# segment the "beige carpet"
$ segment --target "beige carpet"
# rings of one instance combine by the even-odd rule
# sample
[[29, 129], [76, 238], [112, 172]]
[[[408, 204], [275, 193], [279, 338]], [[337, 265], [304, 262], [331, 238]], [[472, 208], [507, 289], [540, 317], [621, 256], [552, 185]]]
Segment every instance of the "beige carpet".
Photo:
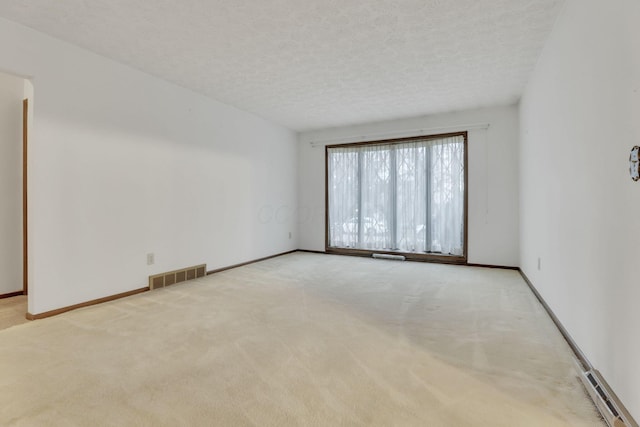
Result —
[[25, 316], [27, 312], [27, 296], [16, 296], [14, 297], [0, 299], [0, 330], [9, 328], [10, 327], [28, 322]]
[[295, 253], [190, 282], [0, 331], [0, 426], [326, 426], [604, 426], [572, 372], [571, 351], [517, 273], [512, 271]]

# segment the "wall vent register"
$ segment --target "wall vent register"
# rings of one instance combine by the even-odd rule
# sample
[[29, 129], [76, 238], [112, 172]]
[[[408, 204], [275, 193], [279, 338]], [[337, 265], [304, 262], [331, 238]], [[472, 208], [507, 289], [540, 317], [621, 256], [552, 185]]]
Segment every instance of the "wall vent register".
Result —
[[202, 264], [194, 266], [172, 271], [149, 276], [149, 288], [152, 290], [172, 285], [178, 283], [206, 276], [206, 264]]

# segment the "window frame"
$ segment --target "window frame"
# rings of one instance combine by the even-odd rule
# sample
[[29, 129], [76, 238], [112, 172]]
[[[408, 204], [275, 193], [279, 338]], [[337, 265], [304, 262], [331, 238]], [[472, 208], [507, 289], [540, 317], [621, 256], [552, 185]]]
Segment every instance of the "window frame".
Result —
[[[325, 145], [325, 252], [331, 254], [349, 255], [354, 256], [371, 257], [373, 253], [405, 256], [407, 260], [453, 264], [467, 264], [468, 245], [468, 131], [457, 132], [379, 140], [365, 141], [352, 143]], [[452, 255], [432, 253], [417, 253], [381, 250], [376, 250], [345, 248], [335, 247], [329, 246], [329, 178], [328, 163], [329, 150], [332, 148], [367, 145], [396, 145], [418, 140], [422, 141], [427, 140], [440, 139], [458, 136], [463, 137], [464, 181], [464, 198], [463, 202], [464, 206], [463, 225], [464, 234], [463, 241], [463, 255]]]

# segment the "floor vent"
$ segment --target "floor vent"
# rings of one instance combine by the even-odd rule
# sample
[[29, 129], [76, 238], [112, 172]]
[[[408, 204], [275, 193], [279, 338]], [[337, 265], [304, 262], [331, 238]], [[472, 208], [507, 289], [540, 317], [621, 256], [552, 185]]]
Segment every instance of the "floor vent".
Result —
[[[617, 399], [606, 383], [604, 379], [597, 370], [591, 370], [585, 371], [579, 368], [579, 377], [594, 403], [609, 427], [637, 427], [637, 425], [625, 409], [617, 405]], [[577, 362], [576, 367], [581, 367]]]
[[404, 261], [405, 257], [401, 255], [396, 255], [380, 253], [373, 253], [372, 256], [374, 258], [382, 259], [395, 260]]
[[160, 288], [201, 277], [206, 276], [206, 264], [202, 264], [177, 270], [149, 276], [149, 287], [151, 290]]

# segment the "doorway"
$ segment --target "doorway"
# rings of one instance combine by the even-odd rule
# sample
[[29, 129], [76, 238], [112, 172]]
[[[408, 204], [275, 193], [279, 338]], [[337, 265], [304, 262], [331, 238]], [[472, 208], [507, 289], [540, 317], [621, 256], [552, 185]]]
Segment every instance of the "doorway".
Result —
[[[27, 195], [28, 135], [31, 121], [33, 90], [31, 82], [21, 77], [0, 72], [0, 197], [4, 202], [0, 205], [0, 272], [0, 329], [19, 323], [27, 312], [27, 295], [29, 291], [28, 270], [28, 246]], [[20, 320], [15, 314], [20, 313]]]
[[29, 114], [29, 99], [24, 97], [23, 101], [22, 118], [22, 136], [23, 134], [22, 143], [22, 211], [23, 225], [22, 223], [23, 235], [23, 295], [28, 295], [28, 220], [28, 200], [27, 195], [28, 189], [27, 185], [28, 181], [28, 176], [27, 171], [28, 165], [27, 161], [28, 157], [28, 136]]

